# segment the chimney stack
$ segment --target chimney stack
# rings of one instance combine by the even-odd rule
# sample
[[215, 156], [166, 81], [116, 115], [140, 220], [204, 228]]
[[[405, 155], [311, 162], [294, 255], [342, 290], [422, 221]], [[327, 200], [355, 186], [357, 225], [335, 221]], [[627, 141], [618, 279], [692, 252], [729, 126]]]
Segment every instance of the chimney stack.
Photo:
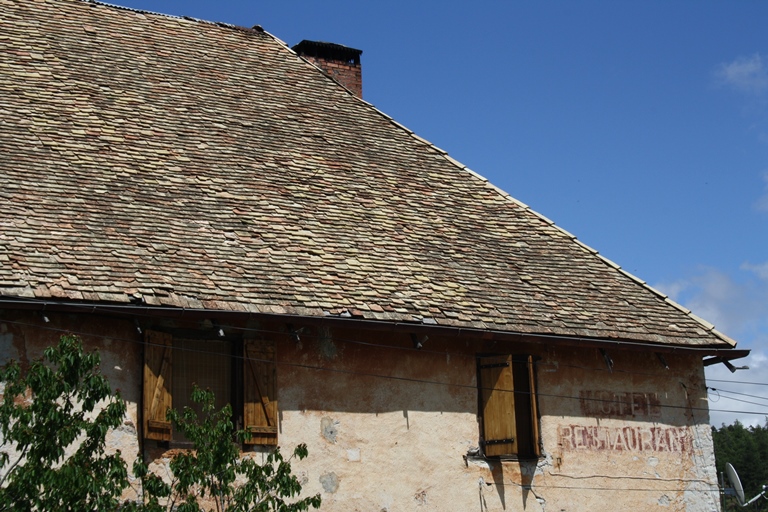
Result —
[[331, 43], [304, 40], [291, 48], [298, 54], [316, 65], [362, 99], [362, 78], [360, 57], [363, 51], [337, 44]]

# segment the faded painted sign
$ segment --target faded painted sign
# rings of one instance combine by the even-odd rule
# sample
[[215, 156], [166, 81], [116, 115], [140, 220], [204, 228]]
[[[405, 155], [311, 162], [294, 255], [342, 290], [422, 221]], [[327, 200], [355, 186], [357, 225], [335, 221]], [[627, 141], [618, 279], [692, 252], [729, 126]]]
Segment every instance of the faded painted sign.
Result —
[[600, 390], [581, 390], [580, 395], [580, 402], [582, 413], [587, 416], [598, 417], [641, 417], [656, 418], [661, 417], [661, 403], [658, 393], [626, 392], [619, 392]]
[[604, 451], [659, 452], [685, 452], [690, 451], [691, 445], [690, 430], [686, 427], [657, 427], [635, 426], [616, 427], [568, 425], [558, 427], [558, 436], [563, 449], [569, 451], [583, 450]]

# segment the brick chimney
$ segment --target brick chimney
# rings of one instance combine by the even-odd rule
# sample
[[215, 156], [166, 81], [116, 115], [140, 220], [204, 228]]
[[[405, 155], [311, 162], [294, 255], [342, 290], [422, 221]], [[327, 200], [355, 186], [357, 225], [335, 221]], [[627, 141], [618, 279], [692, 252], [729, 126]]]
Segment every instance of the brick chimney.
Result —
[[332, 43], [303, 40], [292, 48], [296, 53], [321, 68], [330, 76], [355, 93], [358, 97], [362, 98], [362, 78], [360, 58], [363, 51]]

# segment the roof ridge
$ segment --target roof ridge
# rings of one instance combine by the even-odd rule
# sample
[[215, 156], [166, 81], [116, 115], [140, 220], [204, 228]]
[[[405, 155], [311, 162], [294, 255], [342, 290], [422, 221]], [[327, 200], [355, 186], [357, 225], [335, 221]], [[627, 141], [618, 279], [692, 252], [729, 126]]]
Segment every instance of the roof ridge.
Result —
[[207, 20], [190, 16], [182, 15], [176, 15], [143, 9], [139, 9], [97, 0], [77, 0], [83, 3], [105, 6], [114, 9], [162, 17], [166, 18], [191, 21], [203, 24], [212, 25], [239, 31], [258, 32], [264, 31], [258, 24], [251, 28], [224, 22]]
[[[176, 19], [188, 19], [196, 21], [205, 21], [195, 18], [168, 14], [142, 9], [134, 8], [97, 0], [79, 0], [80, 2], [89, 4], [106, 6], [111, 8], [144, 14], [148, 14], [166, 17]], [[215, 22], [207, 22], [211, 24]]]
[[78, 0], [81, 2], [96, 5], [101, 5], [120, 10], [163, 17], [173, 19], [182, 19], [199, 23], [218, 26], [238, 31], [254, 32], [266, 34], [286, 49], [321, 72], [325, 76], [329, 78], [342, 87], [354, 97], [366, 104], [373, 107], [373, 105], [361, 98], [342, 83], [332, 76], [327, 73], [320, 67], [297, 53], [284, 41], [270, 32], [266, 31], [259, 25], [255, 25], [251, 28], [223, 22], [213, 21], [187, 16], [174, 15], [141, 9], [132, 8], [98, 0]]

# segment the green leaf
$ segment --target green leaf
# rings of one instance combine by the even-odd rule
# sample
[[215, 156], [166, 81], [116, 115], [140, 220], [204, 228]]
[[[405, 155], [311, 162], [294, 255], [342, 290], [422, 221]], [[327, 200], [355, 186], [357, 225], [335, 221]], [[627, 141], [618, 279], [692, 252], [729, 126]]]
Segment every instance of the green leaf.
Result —
[[[0, 510], [116, 510], [119, 497], [128, 484], [126, 465], [119, 453], [109, 455], [105, 453], [105, 440], [109, 431], [120, 425], [126, 412], [126, 405], [119, 395], [112, 396], [108, 380], [99, 373], [99, 353], [84, 354], [81, 339], [72, 335], [61, 336], [58, 345], [45, 349], [42, 359], [33, 362], [27, 372], [22, 372], [18, 364], [12, 361], [0, 370], [0, 378], [6, 385], [0, 409], [0, 431], [7, 447], [13, 448], [0, 456]], [[91, 412], [102, 400], [107, 403], [94, 419], [90, 419], [83, 412]]]

